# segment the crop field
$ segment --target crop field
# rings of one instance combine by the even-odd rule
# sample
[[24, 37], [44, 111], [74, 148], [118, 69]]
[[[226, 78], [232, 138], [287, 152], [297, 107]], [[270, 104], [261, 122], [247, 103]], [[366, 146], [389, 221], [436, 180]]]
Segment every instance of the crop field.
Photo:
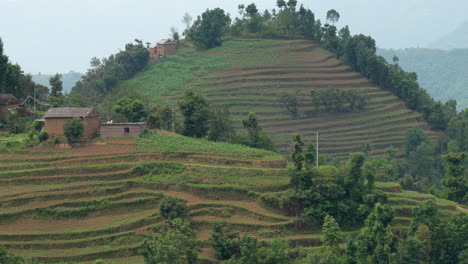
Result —
[[[213, 105], [229, 107], [237, 128], [241, 128], [241, 120], [250, 112], [256, 113], [260, 123], [273, 139], [281, 154], [287, 154], [290, 146], [290, 135], [297, 132], [302, 134], [307, 142], [315, 142], [315, 134], [319, 132], [319, 148], [322, 154], [341, 159], [351, 152], [360, 151], [364, 142], [370, 142], [374, 155], [381, 155], [387, 147], [403, 148], [405, 130], [414, 126], [423, 129], [431, 139], [437, 138], [438, 134], [430, 129], [421, 114], [408, 109], [402, 101], [390, 92], [383, 90], [354, 71], [331, 54], [310, 41], [298, 40], [250, 40], [234, 39], [227, 41], [220, 47], [206, 51], [196, 51], [191, 48], [183, 48], [175, 55], [165, 58], [163, 62], [150, 65], [148, 69], [130, 80], [123, 82], [110, 97], [117, 96], [130, 89], [144, 96], [149, 104], [166, 103], [174, 104], [181, 96], [184, 89], [191, 88], [203, 94]], [[344, 90], [366, 90], [370, 99], [366, 108], [358, 112], [330, 113], [314, 112], [310, 92], [315, 89], [337, 88]], [[297, 94], [299, 101], [299, 115], [294, 118], [278, 100], [279, 93]]]
[[[268, 207], [262, 197], [286, 191], [289, 183], [285, 160], [279, 154], [235, 145], [209, 142], [161, 133], [136, 139], [97, 140], [73, 149], [35, 148], [0, 154], [0, 244], [23, 256], [47, 263], [70, 261], [78, 263], [93, 263], [97, 258], [114, 263], [142, 263], [143, 259], [139, 251], [143, 240], [158, 229], [163, 220], [159, 213], [159, 201], [165, 196], [173, 196], [187, 201], [203, 250], [200, 256], [204, 263], [217, 263], [208, 242], [213, 223], [223, 221], [230, 229], [249, 233], [265, 240], [280, 236], [297, 248], [308, 248], [320, 245], [320, 226], [298, 228], [295, 217], [288, 216], [282, 209]], [[425, 199], [434, 199], [447, 216], [458, 209], [456, 204], [427, 195], [411, 192], [402, 192], [396, 183], [377, 183], [379, 188], [386, 192], [397, 209], [397, 217], [393, 223], [397, 230], [404, 230], [409, 222], [411, 209]], [[156, 168], [149, 173], [139, 173], [137, 169], [150, 163]], [[351, 235], [355, 230], [345, 230]]]

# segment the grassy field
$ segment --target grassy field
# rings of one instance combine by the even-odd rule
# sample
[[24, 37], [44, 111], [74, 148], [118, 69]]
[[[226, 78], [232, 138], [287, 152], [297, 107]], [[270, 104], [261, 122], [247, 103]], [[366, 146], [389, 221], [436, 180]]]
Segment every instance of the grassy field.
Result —
[[[109, 97], [109, 102], [130, 91], [141, 95], [148, 105], [163, 103], [173, 104], [180, 99], [184, 89], [192, 88], [200, 92], [215, 106], [229, 106], [237, 128], [241, 128], [241, 120], [250, 112], [256, 112], [260, 123], [271, 136], [282, 154], [287, 154], [290, 144], [290, 134], [297, 132], [302, 133], [307, 141], [314, 141], [316, 132], [319, 132], [322, 144], [320, 148], [323, 154], [342, 159], [347, 153], [360, 150], [363, 143], [368, 141], [373, 146], [374, 154], [381, 155], [384, 149], [391, 146], [401, 149], [403, 145], [405, 130], [411, 127], [419, 127], [425, 131], [431, 139], [436, 139], [439, 135], [432, 131], [419, 113], [407, 109], [404, 103], [390, 92], [382, 90], [367, 79], [354, 72], [331, 54], [309, 41], [299, 40], [253, 40], [233, 39], [227, 41], [220, 47], [206, 51], [199, 51], [186, 47], [179, 50], [177, 54], [165, 58], [162, 62], [151, 64], [146, 71], [140, 73], [130, 80], [122, 82]], [[336, 87], [345, 90], [365, 89], [369, 92], [370, 101], [366, 109], [360, 112], [334, 113], [314, 113], [310, 95], [311, 90]], [[282, 92], [298, 94], [300, 117], [292, 117], [282, 104], [278, 102], [278, 95]]]
[[[116, 263], [143, 263], [139, 251], [142, 241], [158, 229], [163, 220], [159, 214], [159, 201], [166, 195], [186, 200], [190, 208], [190, 215], [195, 224], [199, 240], [205, 245], [200, 257], [207, 263], [215, 263], [213, 252], [206, 243], [215, 222], [224, 221], [231, 228], [240, 232], [247, 232], [265, 240], [280, 236], [299, 249], [305, 249], [320, 245], [320, 227], [315, 226], [299, 228], [295, 223], [297, 219], [288, 215], [284, 210], [267, 206], [262, 198], [288, 189], [289, 180], [284, 159], [277, 154], [241, 146], [209, 142], [167, 134], [157, 134], [149, 137], [134, 140], [128, 139], [98, 140], [90, 142], [87, 146], [70, 149], [34, 148], [16, 152], [0, 153], [0, 243], [18, 254], [48, 263], [67, 261], [82, 263], [93, 263], [97, 258]], [[377, 183], [377, 187], [387, 193], [398, 212], [393, 224], [398, 230], [404, 230], [410, 220], [411, 209], [426, 199], [435, 199], [443, 213], [449, 215], [458, 210], [455, 203], [415, 192], [402, 192], [397, 183]], [[326, 174], [333, 170], [333, 166], [325, 166], [320, 169]], [[141, 174], [141, 167], [151, 169]], [[344, 230], [350, 234], [355, 230]]]

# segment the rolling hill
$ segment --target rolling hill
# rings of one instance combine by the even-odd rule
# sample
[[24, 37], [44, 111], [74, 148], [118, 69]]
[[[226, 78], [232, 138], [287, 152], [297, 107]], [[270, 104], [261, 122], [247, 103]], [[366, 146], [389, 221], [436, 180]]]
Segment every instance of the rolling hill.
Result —
[[[285, 190], [289, 183], [285, 160], [276, 153], [229, 144], [211, 142], [162, 133], [144, 138], [101, 140], [71, 149], [47, 148], [32, 148], [0, 156], [0, 245], [5, 245], [15, 253], [47, 263], [70, 261], [80, 263], [93, 263], [97, 259], [111, 260], [115, 263], [135, 264], [143, 261], [139, 249], [145, 237], [158, 229], [163, 220], [159, 213], [159, 201], [165, 196], [173, 196], [187, 201], [190, 208], [190, 217], [195, 222], [198, 238], [203, 244], [202, 263], [217, 263], [207, 242], [214, 222], [224, 221], [231, 229], [252, 234], [266, 240], [277, 237], [287, 240], [295, 247], [305, 249], [320, 245], [320, 226], [299, 228], [295, 223], [297, 218], [286, 215], [285, 210], [269, 207], [263, 198]], [[456, 203], [413, 192], [402, 192], [396, 183], [377, 183], [377, 187], [388, 194], [390, 203], [396, 207], [396, 217], [392, 224], [395, 231], [404, 230], [410, 219], [411, 210], [423, 200], [432, 199], [436, 201], [445, 216], [449, 216], [457, 210]], [[153, 169], [151, 174], [139, 173], [146, 165]], [[344, 230], [349, 234], [356, 230]]]
[[456, 28], [456, 29], [442, 37], [432, 42], [427, 45], [428, 48], [449, 50], [454, 49], [464, 49], [468, 48], [468, 20], [467, 20]]
[[[290, 145], [290, 134], [301, 133], [307, 141], [315, 141], [316, 131], [320, 134], [320, 152], [336, 158], [343, 158], [350, 152], [360, 151], [364, 142], [370, 142], [373, 147], [374, 154], [380, 155], [390, 145], [401, 149], [406, 129], [412, 127], [420, 127], [434, 140], [438, 135], [431, 130], [420, 114], [406, 108], [404, 102], [388, 91], [383, 90], [372, 83], [335, 58], [332, 54], [309, 41], [299, 40], [248, 40], [236, 39], [225, 42], [222, 47], [204, 51], [196, 51], [189, 47], [183, 48], [175, 55], [167, 57], [160, 63], [151, 64], [148, 69], [129, 80], [122, 82], [107, 99], [107, 103], [115, 102], [117, 98], [127, 95], [131, 91], [141, 95], [148, 104], [167, 103], [174, 104], [181, 96], [184, 89], [192, 88], [201, 93], [215, 106], [229, 106], [237, 125], [240, 129], [242, 119], [250, 112], [256, 112], [260, 123], [273, 139], [282, 154], [288, 153]], [[313, 107], [309, 91], [326, 88], [336, 88], [344, 90], [367, 90], [371, 101], [365, 110], [358, 112], [334, 113], [310, 113]], [[277, 100], [281, 92], [299, 95], [299, 117], [292, 117], [283, 105]]]

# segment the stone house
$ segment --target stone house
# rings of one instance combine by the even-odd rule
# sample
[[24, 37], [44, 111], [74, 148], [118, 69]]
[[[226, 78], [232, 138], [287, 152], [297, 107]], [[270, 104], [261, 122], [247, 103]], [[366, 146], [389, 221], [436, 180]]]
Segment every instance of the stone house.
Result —
[[10, 94], [0, 94], [0, 120], [8, 120], [9, 116], [10, 110], [19, 108], [20, 107], [20, 103], [19, 101], [14, 95]]
[[45, 129], [50, 136], [55, 136], [59, 137], [64, 135], [63, 127], [66, 122], [76, 118], [82, 119], [84, 128], [83, 133], [83, 138], [90, 138], [95, 136], [99, 133], [100, 116], [95, 108], [83, 108], [63, 107], [61, 108], [52, 108], [44, 115], [45, 125]]
[[147, 124], [144, 122], [140, 122], [138, 123], [102, 123], [100, 129], [100, 134], [101, 138], [110, 137], [137, 137], [141, 135], [147, 127]]
[[175, 53], [177, 49], [177, 42], [173, 41], [169, 39], [162, 39], [156, 43], [153, 48], [148, 48], [150, 55], [155, 56], [165, 56], [170, 55]]

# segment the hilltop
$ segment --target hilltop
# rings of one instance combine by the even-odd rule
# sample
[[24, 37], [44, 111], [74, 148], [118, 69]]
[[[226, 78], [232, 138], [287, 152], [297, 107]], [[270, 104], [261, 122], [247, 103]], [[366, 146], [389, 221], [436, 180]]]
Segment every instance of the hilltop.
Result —
[[428, 48], [449, 50], [454, 49], [459, 49], [468, 48], [468, 20], [467, 20], [456, 28], [456, 29], [440, 38], [432, 42], [427, 45]]
[[[159, 213], [159, 203], [164, 196], [170, 196], [186, 200], [190, 208], [190, 217], [194, 222], [203, 250], [200, 256], [204, 263], [218, 263], [208, 242], [213, 223], [224, 222], [233, 230], [248, 233], [267, 240], [278, 237], [290, 242], [297, 251], [320, 245], [321, 225], [302, 227], [298, 219], [289, 215], [286, 208], [275, 208], [268, 202], [268, 198], [280, 194], [290, 186], [285, 160], [276, 153], [225, 143], [217, 143], [162, 133], [138, 139], [104, 139], [88, 143], [88, 145], [71, 149], [41, 148], [31, 148], [1, 156], [0, 189], [1, 220], [0, 229], [0, 245], [5, 245], [15, 253], [47, 263], [70, 261], [81, 263], [93, 263], [97, 259], [112, 260], [112, 263], [142, 263], [142, 258], [139, 249], [146, 236], [157, 231], [163, 221]], [[436, 201], [443, 215], [449, 216], [457, 211], [456, 203], [436, 198], [431, 195], [402, 191], [397, 183], [377, 183], [377, 187], [389, 196], [389, 202], [396, 210], [396, 217], [391, 224], [396, 232], [407, 229], [412, 209], [426, 199]], [[347, 234], [353, 234], [356, 230], [345, 230]]]
[[[363, 143], [368, 141], [373, 146], [375, 154], [382, 154], [385, 148], [392, 146], [401, 148], [404, 140], [405, 129], [412, 127], [420, 127], [434, 140], [438, 134], [431, 131], [421, 114], [408, 109], [404, 102], [388, 91], [381, 89], [366, 78], [355, 72], [332, 54], [310, 41], [300, 40], [272, 40], [232, 39], [223, 43], [223, 46], [205, 51], [197, 51], [190, 47], [181, 48], [176, 55], [166, 57], [161, 62], [152, 64], [145, 70], [129, 80], [121, 82], [105, 100], [102, 109], [110, 109], [105, 105], [131, 93], [137, 93], [149, 104], [168, 103], [175, 104], [185, 89], [191, 88], [201, 93], [215, 106], [229, 106], [238, 127], [242, 126], [240, 122], [250, 111], [256, 113], [262, 126], [270, 135], [282, 153], [287, 153], [290, 146], [290, 135], [295, 132], [299, 132], [309, 141], [315, 141], [316, 131], [320, 134], [320, 152], [341, 159], [351, 152], [360, 151]], [[370, 100], [366, 108], [361, 111], [337, 113], [312, 113], [313, 107], [310, 91], [324, 88], [337, 88], [344, 91], [357, 90], [367, 90]], [[299, 116], [294, 118], [278, 100], [279, 95], [284, 92], [297, 95], [299, 99]]]

